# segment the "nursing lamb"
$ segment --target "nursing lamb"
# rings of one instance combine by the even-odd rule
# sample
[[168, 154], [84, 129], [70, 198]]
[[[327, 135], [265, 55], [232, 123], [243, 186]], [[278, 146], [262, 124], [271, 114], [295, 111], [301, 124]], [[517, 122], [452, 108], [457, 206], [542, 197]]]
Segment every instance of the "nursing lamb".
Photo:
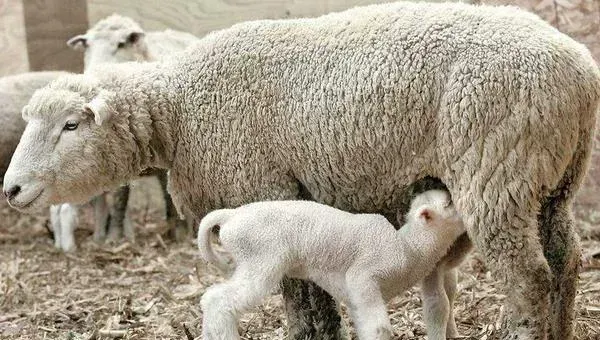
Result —
[[[219, 226], [220, 241], [224, 249], [232, 255], [236, 267], [230, 280], [209, 287], [202, 297], [203, 323], [203, 338], [208, 340], [217, 339], [239, 339], [238, 320], [242, 313], [255, 306], [275, 289], [284, 276], [310, 280], [322, 287], [337, 300], [346, 303], [360, 339], [390, 339], [393, 333], [385, 305], [386, 301], [411, 287], [426, 276], [446, 253], [457, 237], [464, 232], [463, 222], [452, 205], [447, 191], [426, 191], [417, 196], [411, 205], [405, 224], [397, 231], [383, 215], [369, 214], [353, 214], [310, 201], [272, 201], [252, 203], [235, 209], [224, 209], [211, 212], [201, 221], [198, 236], [198, 246], [204, 260], [227, 269], [227, 262], [214, 252], [210, 241], [214, 227]], [[429, 340], [446, 340], [430, 335]]]
[[[600, 72], [589, 51], [533, 14], [511, 7], [400, 2], [356, 8], [311, 19], [249, 21], [208, 35], [182, 53], [162, 62], [117, 64], [92, 70], [89, 74], [62, 77], [36, 93], [24, 111], [28, 124], [3, 181], [10, 205], [27, 212], [61, 201], [83, 200], [133, 178], [148, 166], [169, 169], [169, 191], [178, 210], [196, 215], [218, 208], [234, 207], [256, 201], [307, 198], [348, 211], [392, 215], [407, 208], [403, 204], [409, 185], [429, 176], [445, 184], [476, 248], [506, 290], [506, 324], [501, 331], [503, 337], [526, 339], [571, 339], [580, 249], [574, 229], [570, 205], [587, 171], [600, 95]], [[292, 339], [344, 337], [333, 299], [314, 284], [287, 278], [282, 286]]]

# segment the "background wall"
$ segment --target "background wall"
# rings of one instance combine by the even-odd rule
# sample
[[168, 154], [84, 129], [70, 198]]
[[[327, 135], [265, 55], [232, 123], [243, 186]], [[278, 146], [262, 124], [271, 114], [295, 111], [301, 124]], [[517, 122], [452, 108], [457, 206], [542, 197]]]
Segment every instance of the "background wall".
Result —
[[[115, 12], [130, 16], [139, 21], [146, 30], [159, 30], [170, 28], [188, 31], [200, 36], [214, 30], [224, 28], [243, 20], [314, 16], [355, 6], [381, 2], [386, 0], [175, 0], [167, 1], [121, 0], [0, 0], [0, 76], [32, 70], [64, 69], [79, 72], [82, 68], [81, 54], [67, 48], [65, 42], [72, 36], [84, 32], [89, 25]], [[600, 0], [471, 0], [477, 3], [517, 5], [538, 14], [560, 30], [572, 36], [592, 50], [596, 60], [600, 61]], [[600, 133], [595, 144], [596, 149], [591, 172], [578, 200], [578, 215], [590, 224], [600, 224], [600, 199]]]
[[0, 76], [27, 71], [29, 66], [28, 61], [23, 10], [23, 6], [21, 0], [0, 0]]

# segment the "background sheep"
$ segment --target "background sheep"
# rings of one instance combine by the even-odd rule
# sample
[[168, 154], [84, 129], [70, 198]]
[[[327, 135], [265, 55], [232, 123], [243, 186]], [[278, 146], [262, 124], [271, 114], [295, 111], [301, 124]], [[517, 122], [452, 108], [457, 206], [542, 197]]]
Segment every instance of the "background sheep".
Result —
[[[310, 280], [318, 284], [338, 300], [347, 303], [360, 339], [389, 339], [392, 335], [392, 329], [385, 305], [386, 301], [411, 287], [426, 276], [446, 253], [456, 238], [464, 232], [464, 227], [446, 192], [431, 190], [417, 196], [411, 205], [406, 224], [397, 232], [384, 216], [373, 214], [352, 214], [324, 205], [308, 201], [276, 201], [252, 203], [235, 209], [224, 209], [211, 212], [201, 221], [198, 236], [198, 246], [204, 260], [226, 269], [228, 263], [214, 252], [210, 240], [213, 228], [219, 225], [221, 245], [234, 257], [235, 269], [231, 279], [224, 283], [211, 286], [202, 297], [204, 339], [238, 339], [238, 319], [242, 313], [252, 308], [275, 289], [284, 276]], [[445, 340], [447, 315], [440, 315], [435, 319], [442, 324], [432, 328], [443, 329], [444, 333], [428, 334], [429, 339]]]
[[4, 77], [0, 77], [0, 126], [2, 126], [2, 133], [0, 133], [0, 178], [2, 180], [10, 162], [11, 157], [19, 142], [22, 133], [25, 128], [26, 123], [23, 119], [21, 113], [22, 107], [26, 105], [33, 93], [38, 89], [44, 86], [61, 75], [66, 75], [66, 72], [57, 72], [49, 71], [47, 72], [33, 72]]
[[[349, 211], [391, 213], [400, 208], [408, 184], [430, 175], [446, 185], [471, 237], [494, 273], [505, 280], [508, 290], [506, 337], [545, 339], [550, 324], [552, 339], [569, 339], [572, 335], [573, 302], [576, 289], [579, 250], [569, 207], [586, 171], [600, 95], [600, 73], [588, 50], [531, 14], [513, 8], [446, 4], [399, 3], [358, 8], [313, 19], [250, 22], [208, 35], [192, 49], [163, 62], [98, 68], [93, 74], [62, 77], [34, 95], [24, 116], [44, 123], [28, 125], [7, 172], [3, 185], [12, 206], [28, 212], [62, 200], [81, 200], [134, 177], [150, 165], [170, 169], [169, 188], [177, 207], [194, 213], [261, 200], [278, 200], [305, 197]], [[291, 337], [341, 337], [332, 299], [317, 288], [288, 279], [282, 287], [290, 317]], [[79, 123], [79, 131], [60, 133], [67, 119]], [[53, 151], [47, 130], [63, 136]], [[46, 171], [35, 173], [34, 164], [43, 164]], [[308, 325], [323, 324], [319, 331]]]
[[[139, 24], [129, 17], [113, 14], [97, 23], [84, 34], [73, 37], [67, 43], [71, 48], [84, 51], [84, 68], [103, 63], [114, 63], [132, 61], [152, 61], [184, 49], [190, 44], [199, 39], [188, 33], [171, 30], [145, 33]], [[126, 214], [128, 200], [131, 188], [127, 184], [122, 186], [115, 192], [107, 230], [103, 227], [108, 221], [97, 218], [94, 239], [99, 242], [105, 239], [116, 240], [124, 235], [129, 239], [134, 239], [134, 231]], [[65, 203], [63, 207], [54, 207], [50, 215], [54, 216], [52, 224], [58, 247], [66, 251], [73, 250], [75, 246], [73, 233], [78, 219], [79, 206]], [[150, 175], [157, 176], [162, 187], [166, 206], [166, 218], [169, 226], [168, 230], [175, 239], [182, 239], [187, 235], [186, 230], [191, 224], [181, 221], [166, 189], [167, 181], [167, 170], [151, 169], [145, 172]], [[103, 211], [107, 209], [107, 204], [104, 196], [98, 196], [91, 201], [95, 211]]]
[[191, 44], [197, 41], [197, 37], [189, 33], [168, 29], [163, 31], [145, 32], [139, 24], [131, 18], [114, 14], [99, 21], [84, 34], [76, 36], [68, 40], [67, 44], [74, 49], [84, 51], [84, 69], [97, 64], [109, 62], [114, 63], [132, 61], [151, 61], [159, 59], [184, 49]]

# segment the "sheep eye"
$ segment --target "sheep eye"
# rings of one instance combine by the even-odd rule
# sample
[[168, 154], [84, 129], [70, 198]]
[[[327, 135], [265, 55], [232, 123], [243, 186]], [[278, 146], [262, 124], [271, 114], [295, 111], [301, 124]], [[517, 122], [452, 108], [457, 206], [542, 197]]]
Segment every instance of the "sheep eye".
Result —
[[125, 47], [125, 43], [123, 42], [119, 42], [117, 46], [120, 50], [121, 49]]
[[63, 130], [68, 131], [72, 131], [78, 128], [79, 123], [75, 121], [66, 121], [68, 122], [64, 125]]

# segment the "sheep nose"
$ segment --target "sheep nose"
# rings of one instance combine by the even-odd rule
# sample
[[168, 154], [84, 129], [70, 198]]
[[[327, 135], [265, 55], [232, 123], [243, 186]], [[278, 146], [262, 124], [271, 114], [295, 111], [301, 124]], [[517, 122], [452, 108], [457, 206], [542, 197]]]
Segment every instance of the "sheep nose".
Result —
[[4, 195], [10, 200], [19, 194], [21, 190], [21, 188], [19, 185], [15, 185], [15, 186], [3, 191]]

